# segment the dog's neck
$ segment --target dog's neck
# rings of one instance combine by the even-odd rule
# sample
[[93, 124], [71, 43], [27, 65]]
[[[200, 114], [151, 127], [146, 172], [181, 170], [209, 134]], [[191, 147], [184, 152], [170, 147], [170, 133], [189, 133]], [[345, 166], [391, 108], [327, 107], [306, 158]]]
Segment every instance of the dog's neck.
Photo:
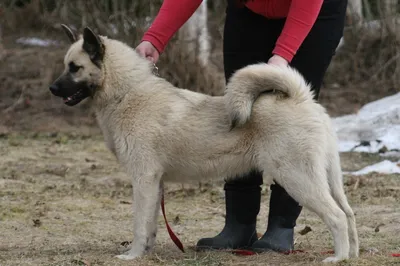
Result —
[[112, 105], [117, 104], [129, 93], [142, 93], [139, 91], [147, 88], [141, 88], [140, 84], [145, 80], [148, 80], [152, 78], [157, 79], [152, 73], [152, 68], [153, 64], [149, 61], [139, 56], [134, 49], [121, 42], [104, 38], [103, 41], [105, 44], [106, 49], [102, 66], [103, 76], [104, 78], [102, 87], [99, 92], [95, 97], [96, 105], [101, 108], [106, 106], [112, 108]]

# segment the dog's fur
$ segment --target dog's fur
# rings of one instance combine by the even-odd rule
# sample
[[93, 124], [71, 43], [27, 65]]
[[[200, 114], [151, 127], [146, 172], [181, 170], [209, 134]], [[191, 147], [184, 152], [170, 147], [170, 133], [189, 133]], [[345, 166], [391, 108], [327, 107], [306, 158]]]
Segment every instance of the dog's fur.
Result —
[[132, 178], [133, 185], [134, 223], [134, 240], [131, 249], [118, 257], [122, 259], [133, 259], [149, 252], [155, 243], [162, 185], [163, 181], [175, 181], [200, 180], [225, 177], [232, 178], [254, 169], [262, 171], [266, 183], [278, 182], [299, 203], [319, 215], [329, 228], [334, 238], [335, 257], [326, 258], [324, 262], [334, 262], [358, 256], [359, 248], [354, 214], [348, 203], [343, 187], [342, 175], [336, 137], [330, 118], [323, 107], [314, 101], [310, 87], [296, 70], [289, 67], [279, 67], [261, 63], [248, 66], [237, 71], [228, 82], [226, 94], [220, 97], [214, 97], [175, 87], [164, 79], [153, 75], [151, 63], [137, 54], [134, 49], [119, 41], [96, 35], [88, 28], [84, 29], [83, 35], [78, 39], [68, 27], [63, 26], [72, 44], [65, 56], [65, 72], [49, 87], [53, 94], [64, 98], [67, 105], [74, 105], [86, 97], [92, 97], [93, 107], [108, 148], [113, 152], [121, 165]]

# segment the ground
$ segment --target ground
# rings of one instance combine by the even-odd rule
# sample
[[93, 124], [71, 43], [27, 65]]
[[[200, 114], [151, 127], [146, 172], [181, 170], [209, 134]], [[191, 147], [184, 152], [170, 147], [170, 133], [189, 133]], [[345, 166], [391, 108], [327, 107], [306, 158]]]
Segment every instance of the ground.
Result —
[[[129, 179], [119, 168], [113, 156], [105, 147], [101, 137], [72, 136], [57, 134], [37, 134], [33, 135], [11, 134], [0, 138], [0, 198], [0, 234], [4, 240], [0, 242], [0, 265], [132, 265], [132, 262], [119, 261], [114, 256], [121, 253], [124, 248], [122, 244], [132, 240], [132, 187]], [[222, 228], [224, 219], [224, 203], [221, 183], [190, 185], [171, 184], [166, 186], [166, 216], [186, 248], [186, 253], [182, 254], [169, 238], [161, 214], [158, 221], [159, 231], [154, 253], [138, 261], [135, 265], [259, 265], [318, 265], [326, 255], [321, 253], [332, 250], [332, 238], [326, 227], [317, 216], [307, 210], [303, 211], [297, 223], [294, 248], [304, 250], [308, 253], [284, 255], [274, 253], [251, 256], [240, 256], [224, 252], [195, 252], [193, 248], [199, 238], [213, 235]], [[356, 261], [350, 260], [339, 265], [393, 265], [400, 262], [399, 258], [391, 257], [391, 253], [399, 253], [400, 210], [398, 204], [400, 196], [399, 175], [388, 176], [372, 174], [361, 177], [345, 177], [346, 192], [356, 213], [362, 257]], [[379, 160], [379, 156], [355, 153], [342, 154], [342, 164], [345, 171], [355, 170]], [[268, 187], [263, 187], [262, 206], [258, 221], [258, 230], [261, 234], [266, 228], [269, 192]], [[303, 236], [301, 232], [307, 225], [312, 230]]]
[[[212, 236], [222, 229], [224, 218], [224, 197], [221, 183], [208, 183], [191, 185], [171, 184], [166, 185], [166, 213], [172, 227], [186, 247], [186, 253], [182, 254], [169, 238], [161, 214], [159, 218], [159, 232], [154, 253], [134, 263], [117, 260], [114, 256], [120, 254], [124, 248], [122, 244], [132, 240], [132, 189], [130, 180], [121, 170], [114, 158], [106, 149], [101, 136], [86, 103], [76, 108], [68, 108], [48, 93], [48, 85], [60, 74], [65, 47], [49, 48], [28, 48], [15, 44], [15, 36], [4, 36], [6, 54], [0, 62], [0, 228], [0, 265], [209, 265], [321, 265], [321, 261], [328, 255], [322, 253], [332, 250], [333, 244], [330, 232], [317, 216], [305, 209], [297, 222], [295, 248], [307, 252], [287, 255], [273, 253], [251, 256], [240, 256], [224, 252], [195, 252], [193, 248], [199, 238]], [[399, 175], [370, 174], [362, 177], [345, 176], [346, 193], [356, 213], [361, 249], [361, 259], [341, 263], [338, 265], [394, 265], [400, 263], [400, 258], [392, 257], [391, 253], [400, 253], [400, 213], [399, 202], [400, 194]], [[334, 84], [326, 84], [327, 89], [322, 92], [321, 101], [333, 116], [353, 112], [368, 101], [390, 94], [389, 90], [378, 89], [365, 92], [356, 89], [345, 91]], [[341, 157], [344, 171], [356, 170], [382, 159], [377, 154], [343, 153]], [[269, 188], [263, 187], [262, 207], [258, 220], [258, 232], [263, 233], [266, 227], [269, 193]], [[312, 230], [304, 234], [306, 225]]]

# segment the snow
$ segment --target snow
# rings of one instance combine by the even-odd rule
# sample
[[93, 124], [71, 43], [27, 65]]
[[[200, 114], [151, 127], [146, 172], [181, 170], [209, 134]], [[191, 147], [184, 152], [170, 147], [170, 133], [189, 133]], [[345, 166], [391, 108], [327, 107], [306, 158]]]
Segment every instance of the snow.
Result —
[[389, 150], [400, 150], [400, 93], [397, 94], [383, 98], [374, 102], [368, 103], [361, 108], [358, 113], [335, 118], [333, 118], [333, 122], [336, 128], [339, 139], [340, 152], [352, 151], [376, 153], [384, 146]]
[[363, 168], [357, 171], [351, 172], [344, 172], [345, 174], [358, 175], [364, 175], [370, 173], [375, 172], [383, 174], [393, 174], [395, 173], [400, 174], [400, 159], [398, 162], [394, 162], [387, 160], [385, 160], [380, 162]]
[[[382, 157], [393, 156], [400, 157], [400, 93], [383, 98], [365, 105], [355, 114], [347, 115], [339, 117], [333, 118], [333, 122], [337, 132], [339, 140], [339, 148], [340, 152], [346, 152], [350, 151], [355, 152], [380, 153]], [[350, 173], [356, 175], [369, 173], [373, 171], [386, 174], [393, 173], [400, 173], [399, 162], [392, 162], [388, 160], [383, 160], [382, 162], [367, 167], [358, 171]]]
[[16, 40], [17, 43], [26, 45], [37, 46], [47, 47], [53, 45], [55, 45], [56, 46], [60, 44], [56, 41], [47, 39], [42, 39], [35, 37], [21, 37]]

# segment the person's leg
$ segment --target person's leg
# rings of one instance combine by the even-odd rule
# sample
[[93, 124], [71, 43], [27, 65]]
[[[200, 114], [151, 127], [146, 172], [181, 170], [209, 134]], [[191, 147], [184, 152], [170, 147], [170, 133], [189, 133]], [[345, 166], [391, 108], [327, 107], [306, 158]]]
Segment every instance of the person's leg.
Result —
[[[318, 18], [314, 26], [293, 59], [290, 65], [298, 70], [312, 86], [312, 88], [315, 92], [315, 98], [318, 99], [319, 93], [323, 78], [338, 45], [343, 33], [347, 0], [325, 0]], [[282, 187], [277, 184], [271, 186], [270, 210], [268, 220], [268, 226], [267, 230], [261, 239], [255, 242], [252, 246], [253, 250], [260, 251], [272, 250], [279, 251], [287, 251], [293, 249], [293, 229], [296, 224], [296, 221], [301, 212], [302, 208]]]
[[[226, 181], [224, 188], [226, 209], [225, 225], [221, 232], [216, 236], [212, 238], [204, 238], [199, 240], [197, 244], [197, 249], [204, 249], [208, 248], [219, 249], [230, 249], [250, 247], [257, 238], [256, 225], [256, 221], [260, 208], [261, 190], [261, 186], [263, 182], [261, 173], [254, 171], [238, 179]], [[255, 14], [246, 9], [240, 8], [235, 8], [233, 1], [229, 1], [226, 16], [224, 31], [224, 67], [226, 83], [233, 73], [240, 68], [250, 64], [267, 61], [268, 57], [274, 46], [274, 41], [268, 40], [269, 36], [266, 32], [265, 22], [265, 18]]]

